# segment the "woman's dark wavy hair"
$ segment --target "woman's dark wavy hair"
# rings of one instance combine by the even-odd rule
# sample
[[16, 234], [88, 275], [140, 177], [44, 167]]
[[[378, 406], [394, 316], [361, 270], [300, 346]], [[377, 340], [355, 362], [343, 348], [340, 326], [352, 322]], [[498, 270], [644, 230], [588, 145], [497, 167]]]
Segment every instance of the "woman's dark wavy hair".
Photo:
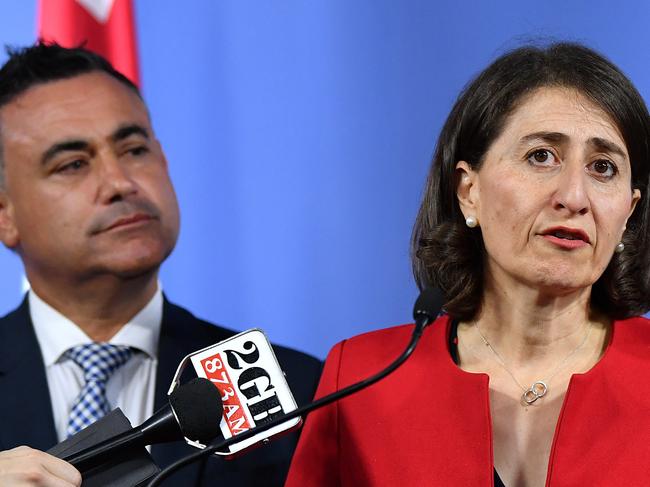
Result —
[[650, 210], [648, 192], [650, 157], [650, 122], [648, 110], [642, 98], [630, 81], [615, 65], [595, 51], [576, 43], [554, 43], [547, 47], [527, 46], [516, 49], [500, 57], [474, 79], [459, 96], [441, 131], [426, 184], [422, 203], [413, 230], [411, 249], [413, 271], [418, 287], [439, 286], [446, 296], [445, 310], [459, 320], [473, 319], [479, 311], [483, 295], [485, 250], [480, 228], [471, 229], [466, 226], [456, 196], [457, 183], [456, 166], [458, 161], [464, 160], [475, 170], [479, 170], [485, 154], [504, 126], [508, 117], [524, 97], [541, 87], [564, 87], [574, 89], [592, 101], [611, 117], [622, 135], [630, 157], [632, 174], [632, 188], [640, 188], [641, 198], [628, 222], [623, 239], [625, 246], [624, 252], [615, 254], [605, 271], [592, 288], [591, 305], [616, 320], [645, 313], [650, 307]]

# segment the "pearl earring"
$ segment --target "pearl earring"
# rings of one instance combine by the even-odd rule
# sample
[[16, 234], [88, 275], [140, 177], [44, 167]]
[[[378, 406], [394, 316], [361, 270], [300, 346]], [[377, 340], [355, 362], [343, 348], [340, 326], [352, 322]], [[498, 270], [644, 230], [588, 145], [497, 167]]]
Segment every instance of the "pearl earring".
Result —
[[621, 253], [622, 253], [625, 248], [625, 246], [623, 242], [619, 242], [616, 246], [615, 248], [615, 252], [620, 254]]
[[478, 226], [478, 220], [475, 216], [471, 215], [466, 218], [466, 223], [467, 227], [472, 228], [474, 228]]

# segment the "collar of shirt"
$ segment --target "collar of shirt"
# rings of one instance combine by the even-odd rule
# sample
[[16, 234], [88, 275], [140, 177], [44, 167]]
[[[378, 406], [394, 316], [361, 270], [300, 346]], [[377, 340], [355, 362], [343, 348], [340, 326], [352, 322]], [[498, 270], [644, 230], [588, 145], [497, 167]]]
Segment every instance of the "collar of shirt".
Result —
[[[41, 299], [34, 291], [30, 289], [28, 296], [30, 314], [46, 367], [50, 366], [57, 362], [68, 349], [74, 346], [92, 342], [91, 338], [86, 335], [77, 325]], [[163, 299], [161, 289], [159, 285], [157, 291], [147, 305], [128, 322], [120, 330], [108, 343], [129, 346], [145, 353], [153, 359], [157, 359], [157, 347], [162, 319]]]

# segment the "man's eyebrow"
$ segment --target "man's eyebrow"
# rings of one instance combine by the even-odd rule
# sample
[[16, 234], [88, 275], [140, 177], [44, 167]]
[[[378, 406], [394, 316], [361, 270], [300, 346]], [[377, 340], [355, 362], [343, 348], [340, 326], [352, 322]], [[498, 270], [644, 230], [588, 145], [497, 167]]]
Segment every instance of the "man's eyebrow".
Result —
[[627, 160], [627, 155], [624, 149], [615, 143], [609, 140], [598, 137], [593, 138], [589, 139], [589, 144], [598, 150], [618, 155], [623, 158]]
[[148, 140], [150, 137], [148, 130], [144, 127], [140, 125], [136, 124], [130, 124], [119, 127], [111, 136], [112, 142], [117, 142], [125, 139], [133, 135], [140, 135]]
[[41, 158], [41, 164], [44, 165], [46, 164], [57, 155], [62, 152], [71, 151], [90, 151], [90, 145], [87, 141], [81, 140], [68, 140], [66, 141], [60, 142], [53, 145], [47, 149]]
[[[41, 163], [43, 166], [60, 153], [68, 151], [90, 151], [91, 147], [89, 142], [81, 139], [74, 139], [72, 140], [67, 140], [54, 144], [46, 150], [41, 159]], [[132, 135], [140, 135], [148, 140], [150, 137], [148, 130], [142, 126], [137, 124], [130, 124], [119, 127], [110, 137], [113, 143], [126, 139]]]

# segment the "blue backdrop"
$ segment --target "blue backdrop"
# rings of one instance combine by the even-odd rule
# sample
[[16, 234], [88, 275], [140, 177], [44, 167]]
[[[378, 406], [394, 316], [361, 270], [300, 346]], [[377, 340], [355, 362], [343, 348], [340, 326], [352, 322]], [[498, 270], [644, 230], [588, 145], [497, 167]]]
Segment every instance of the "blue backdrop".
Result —
[[[236, 329], [262, 326], [273, 340], [322, 356], [338, 340], [360, 332], [409, 321], [416, 290], [410, 272], [408, 253], [409, 237], [436, 136], [460, 88], [495, 56], [528, 40], [553, 38], [582, 41], [606, 54], [630, 76], [646, 99], [650, 99], [650, 2], [639, 0], [614, 3], [610, 0], [547, 0], [543, 2], [499, 1], [338, 0], [292, 1], [194, 0], [190, 2], [135, 0], [143, 89], [159, 137], [167, 153], [182, 210], [182, 233], [176, 251], [163, 267], [162, 282], [168, 295], [200, 316]], [[0, 0], [0, 44], [24, 45], [35, 41], [36, 22], [35, 1]], [[12, 309], [21, 299], [22, 268], [17, 258], [4, 249], [0, 253], [0, 314]]]

